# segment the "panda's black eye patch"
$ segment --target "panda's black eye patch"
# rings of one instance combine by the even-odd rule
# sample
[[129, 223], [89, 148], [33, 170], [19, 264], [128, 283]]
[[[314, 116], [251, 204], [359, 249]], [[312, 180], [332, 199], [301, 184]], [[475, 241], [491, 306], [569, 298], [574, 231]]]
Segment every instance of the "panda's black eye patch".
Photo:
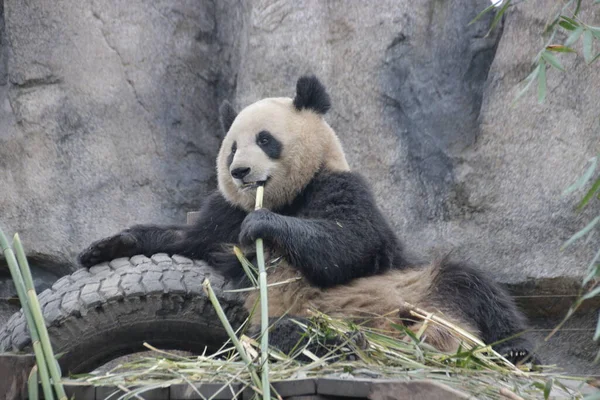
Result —
[[235, 142], [232, 144], [231, 151], [227, 159], [228, 168], [232, 164], [234, 156], [237, 150], [237, 142]]
[[280, 158], [283, 146], [280, 141], [275, 138], [272, 134], [267, 131], [262, 131], [257, 134], [256, 138], [256, 142], [259, 147], [272, 159], [276, 159]]

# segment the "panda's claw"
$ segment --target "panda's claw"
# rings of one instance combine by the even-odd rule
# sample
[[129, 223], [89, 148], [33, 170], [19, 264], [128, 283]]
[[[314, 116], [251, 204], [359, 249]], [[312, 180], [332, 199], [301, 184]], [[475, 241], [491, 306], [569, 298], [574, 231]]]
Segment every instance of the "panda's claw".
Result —
[[510, 362], [515, 365], [532, 364], [532, 366], [539, 366], [541, 363], [534, 353], [526, 349], [519, 348], [517, 349], [512, 349], [498, 352]]

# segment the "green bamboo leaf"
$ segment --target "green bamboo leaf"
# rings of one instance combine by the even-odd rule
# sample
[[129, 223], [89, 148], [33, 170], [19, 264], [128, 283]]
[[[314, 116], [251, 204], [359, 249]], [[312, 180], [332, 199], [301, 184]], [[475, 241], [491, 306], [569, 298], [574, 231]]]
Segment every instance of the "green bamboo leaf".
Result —
[[504, 0], [504, 3], [502, 7], [496, 14], [492, 22], [489, 30], [487, 34], [485, 35], [487, 36], [491, 33], [501, 19], [503, 15], [511, 4], [511, 0]]
[[517, 95], [514, 100], [512, 104], [513, 105], [517, 102], [519, 98], [523, 96], [523, 95], [530, 87], [538, 76], [538, 73], [539, 75], [541, 69], [541, 65], [538, 65], [527, 77], [524, 81], [528, 83], [524, 86], [524, 87]]
[[560, 21], [558, 25], [567, 30], [572, 31], [576, 29], [576, 26], [566, 21]]
[[493, 4], [487, 7], [482, 11], [472, 20], [468, 23], [468, 26], [474, 23], [486, 14], [495, 8], [497, 7], [495, 6], [497, 5]]
[[594, 194], [600, 190], [600, 177], [598, 177], [592, 186], [585, 195], [576, 208], [580, 212], [589, 202], [594, 195]]
[[600, 285], [593, 290], [582, 296], [582, 300], [587, 300], [597, 296], [600, 295]]
[[600, 0], [594, 0], [594, 3], [592, 4], [600, 4]]
[[566, 241], [560, 249], [564, 249], [573, 243], [577, 240], [584, 236], [592, 230], [600, 221], [600, 216], [598, 216], [592, 220], [588, 225], [581, 230], [574, 234], [570, 239]]
[[533, 386], [538, 389], [542, 391], [545, 389], [545, 385], [540, 382], [533, 382], [532, 385]]
[[258, 272], [255, 266], [246, 258], [241, 250], [236, 246], [234, 246], [233, 250], [245, 273], [250, 280], [253, 287], [258, 287], [258, 281], [256, 277], [258, 276]]
[[593, 174], [596, 169], [598, 162], [598, 157], [592, 157], [589, 161], [590, 165], [584, 174], [573, 184], [566, 189], [563, 193], [564, 196], [571, 193], [574, 191], [579, 189], [585, 185], [591, 178]]
[[539, 103], [543, 103], [545, 99], [547, 90], [546, 73], [546, 63], [543, 61], [540, 63], [541, 67], [540, 71], [538, 75], [538, 101]]
[[542, 58], [555, 68], [559, 69], [559, 70], [564, 72], [565, 70], [564, 68], [558, 59], [548, 51], [544, 51], [543, 53], [542, 51]]
[[591, 61], [592, 57], [593, 38], [592, 34], [590, 30], [586, 30], [583, 35], [583, 53], [585, 61], [588, 65]]
[[600, 311], [599, 313], [598, 320], [596, 330], [594, 334], [593, 339], [594, 341], [598, 341], [600, 338]]
[[559, 17], [571, 24], [577, 26], [579, 26], [579, 23], [575, 20], [566, 16], [562, 15]]
[[577, 52], [573, 49], [569, 47], [562, 45], [550, 45], [546, 47], [546, 50], [556, 52], [570, 53], [574, 53]]
[[565, 42], [565, 46], [569, 47], [570, 46], [574, 44], [579, 38], [584, 31], [583, 27], [580, 26], [575, 29], [567, 39]]
[[544, 399], [547, 400], [548, 400], [553, 386], [554, 380], [551, 378], [549, 378], [546, 382], [546, 384], [544, 388]]

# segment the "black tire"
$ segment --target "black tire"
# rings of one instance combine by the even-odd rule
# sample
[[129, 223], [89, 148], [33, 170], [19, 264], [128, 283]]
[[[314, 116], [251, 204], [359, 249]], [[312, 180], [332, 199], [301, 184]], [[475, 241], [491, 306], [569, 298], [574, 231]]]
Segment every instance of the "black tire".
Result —
[[[48, 254], [34, 252], [26, 254], [32, 274], [34, 284], [37, 294], [51, 287], [59, 278], [72, 273], [77, 270], [76, 266], [64, 257]], [[0, 299], [19, 304], [16, 290], [10, 274], [6, 259], [1, 253], [0, 256]]]
[[[202, 352], [207, 346], [209, 351], [218, 348], [228, 338], [202, 288], [205, 277], [209, 279], [232, 325], [237, 326], [245, 319], [246, 313], [238, 296], [222, 292], [227, 285], [222, 277], [205, 263], [178, 256], [170, 257], [164, 254], [156, 254], [150, 258], [143, 256], [118, 259], [86, 269], [81, 269], [56, 281], [52, 287], [40, 294], [39, 298], [50, 337], [55, 353], [66, 353], [59, 359], [64, 372], [77, 373], [88, 372], [114, 358], [145, 349], [142, 345], [144, 341], [160, 348]], [[0, 331], [0, 351], [29, 351], [32, 345], [24, 316], [19, 310]]]

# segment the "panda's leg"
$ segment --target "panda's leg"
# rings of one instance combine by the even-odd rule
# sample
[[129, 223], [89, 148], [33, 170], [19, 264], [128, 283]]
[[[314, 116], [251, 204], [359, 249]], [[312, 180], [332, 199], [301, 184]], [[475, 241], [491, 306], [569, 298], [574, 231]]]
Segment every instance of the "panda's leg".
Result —
[[113, 236], [98, 241], [94, 243], [80, 254], [79, 258], [82, 265], [88, 267], [104, 261], [109, 261], [118, 257], [129, 257], [139, 254], [150, 256], [156, 253], [178, 254], [187, 257], [204, 260], [216, 267], [224, 265], [228, 268], [239, 269], [239, 264], [235, 255], [231, 253], [223, 257], [223, 245], [237, 242], [241, 224], [247, 214], [244, 210], [233, 207], [217, 192], [206, 199], [201, 208], [199, 217], [194, 225], [174, 225], [168, 226], [146, 225], [136, 225]]
[[171, 246], [184, 238], [189, 226], [178, 226], [136, 225], [117, 234], [97, 241], [93, 243], [79, 255], [79, 261], [85, 267], [89, 267], [99, 263], [121, 257], [130, 257], [139, 254], [144, 254], [148, 256], [156, 253], [165, 252]]
[[539, 365], [539, 361], [533, 353], [533, 346], [522, 333], [526, 330], [525, 317], [517, 308], [511, 297], [497, 284], [478, 271], [469, 267], [455, 264], [441, 264], [434, 278], [431, 289], [431, 300], [446, 309], [456, 308], [479, 332], [481, 339], [486, 343], [491, 344], [501, 342], [494, 346], [494, 349], [514, 363], [521, 362], [533, 362]]

